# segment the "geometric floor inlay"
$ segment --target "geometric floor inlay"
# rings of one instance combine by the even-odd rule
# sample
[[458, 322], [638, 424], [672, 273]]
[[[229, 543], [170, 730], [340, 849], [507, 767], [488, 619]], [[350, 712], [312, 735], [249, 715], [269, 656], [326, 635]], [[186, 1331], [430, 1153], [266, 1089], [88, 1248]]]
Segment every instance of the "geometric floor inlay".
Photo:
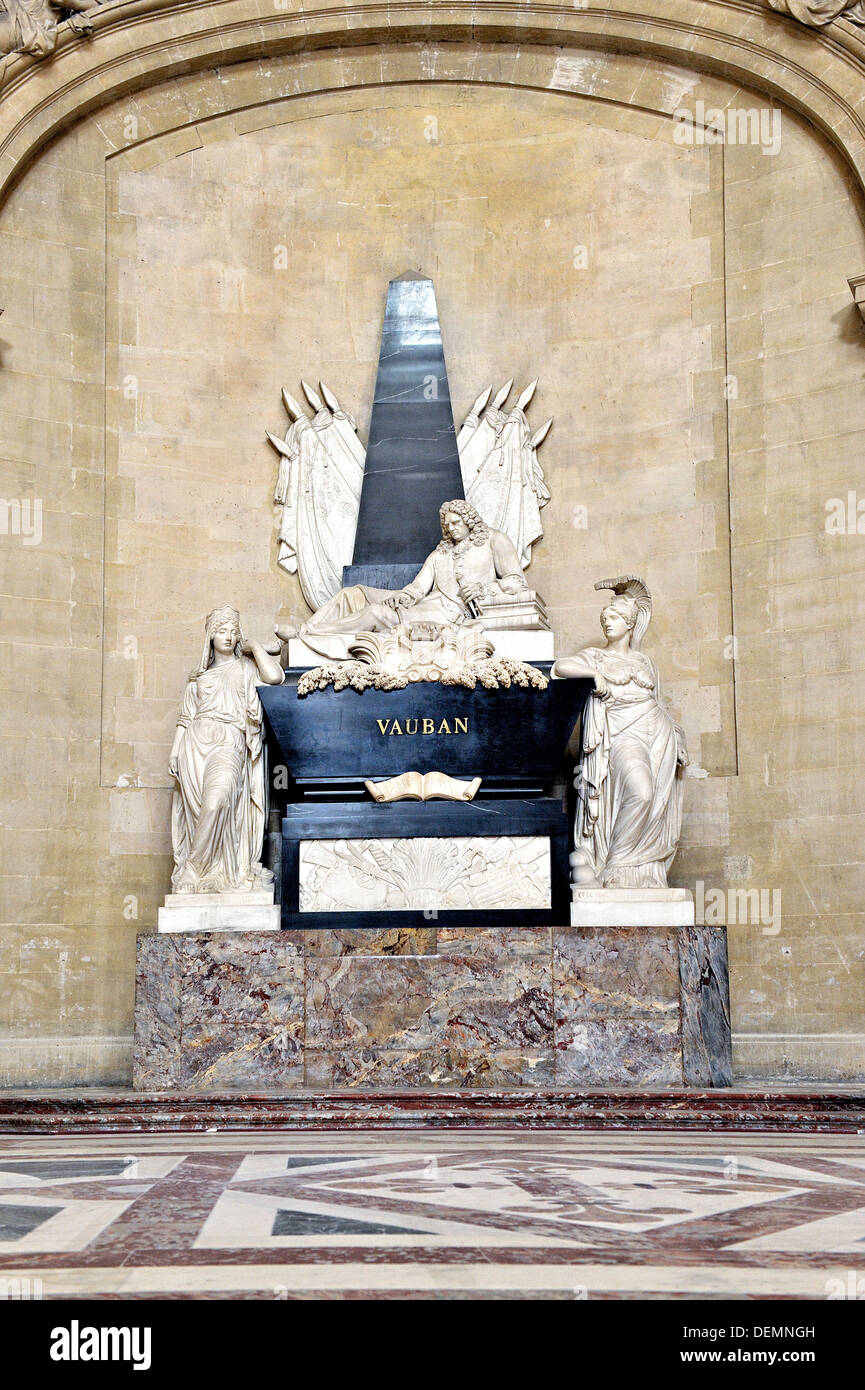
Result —
[[367, 1235], [396, 1234], [413, 1235], [422, 1233], [411, 1228], [365, 1221], [339, 1216], [281, 1208], [276, 1213], [271, 1232], [272, 1236], [341, 1235]]
[[448, 1298], [554, 1299], [830, 1298], [834, 1289], [865, 1289], [865, 1140], [859, 1136], [745, 1136], [690, 1134], [447, 1133], [433, 1132], [254, 1136], [249, 1134], [0, 1140], [0, 1279], [36, 1280], [45, 1298]]
[[22, 1237], [28, 1235], [52, 1216], [58, 1215], [62, 1208], [56, 1207], [39, 1207], [12, 1205], [5, 1205], [0, 1208], [0, 1242], [20, 1241]]
[[0, 1174], [8, 1173], [16, 1177], [32, 1177], [43, 1181], [48, 1178], [55, 1179], [91, 1177], [119, 1177], [125, 1173], [133, 1160], [124, 1158], [118, 1159], [97, 1159], [23, 1160], [0, 1160]]

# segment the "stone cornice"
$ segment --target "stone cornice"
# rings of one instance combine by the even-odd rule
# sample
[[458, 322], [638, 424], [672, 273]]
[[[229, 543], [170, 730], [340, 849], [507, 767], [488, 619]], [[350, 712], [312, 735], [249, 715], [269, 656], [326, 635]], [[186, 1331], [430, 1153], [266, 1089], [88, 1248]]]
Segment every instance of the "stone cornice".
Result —
[[865, 35], [859, 27], [840, 20], [822, 29], [810, 29], [768, 8], [764, 0], [621, 0], [615, 8], [480, 0], [473, 3], [358, 3], [348, 6], [308, 3], [282, 11], [272, 0], [119, 0], [91, 12], [94, 34], [86, 39], [63, 25], [55, 55], [42, 61], [18, 54], [6, 59], [5, 85], [0, 95], [0, 204], [19, 175], [50, 139], [86, 115], [124, 96], [182, 73], [284, 54], [415, 43], [430, 47], [425, 77], [436, 81], [436, 50], [447, 44], [510, 44], [519, 48], [598, 49], [639, 54], [726, 77], [799, 111], [835, 143], [865, 191]]

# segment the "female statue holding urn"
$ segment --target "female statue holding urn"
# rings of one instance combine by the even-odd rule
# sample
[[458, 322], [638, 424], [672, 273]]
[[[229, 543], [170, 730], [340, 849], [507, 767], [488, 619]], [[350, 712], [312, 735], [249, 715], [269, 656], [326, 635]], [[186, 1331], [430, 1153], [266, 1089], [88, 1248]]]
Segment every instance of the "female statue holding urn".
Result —
[[172, 808], [172, 835], [175, 863], [171, 886], [176, 893], [249, 891], [269, 885], [273, 876], [261, 864], [265, 815], [265, 780], [261, 706], [256, 683], [281, 684], [284, 674], [277, 659], [269, 655], [259, 643], [244, 641], [236, 608], [225, 607], [209, 613], [205, 626], [205, 641], [201, 659], [186, 688], [168, 768], [177, 781]]
[[607, 645], [586, 648], [576, 657], [558, 659], [553, 668], [554, 677], [591, 677], [596, 687], [584, 714], [582, 763], [578, 783], [573, 880], [575, 885], [626, 888], [666, 888], [668, 870], [677, 850], [682, 821], [682, 768], [688, 761], [684, 735], [661, 701], [660, 680], [656, 664], [638, 649], [651, 619], [651, 596], [644, 582], [633, 575], [596, 583], [595, 589], [613, 589], [615, 596], [602, 611], [600, 621]]

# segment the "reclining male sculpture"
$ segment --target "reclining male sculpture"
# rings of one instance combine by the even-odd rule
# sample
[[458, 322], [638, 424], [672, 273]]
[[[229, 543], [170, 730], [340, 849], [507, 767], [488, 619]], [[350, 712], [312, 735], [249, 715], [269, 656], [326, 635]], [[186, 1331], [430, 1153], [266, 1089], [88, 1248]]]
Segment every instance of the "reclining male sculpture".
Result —
[[458, 626], [482, 622], [481, 611], [485, 602], [496, 602], [528, 590], [515, 546], [504, 533], [490, 529], [471, 505], [461, 499], [444, 503], [440, 510], [442, 540], [426, 560], [416, 578], [402, 590], [391, 591], [358, 584], [338, 591], [308, 621], [277, 626], [276, 634], [284, 642], [297, 636], [311, 649], [333, 660], [345, 660], [348, 655], [348, 642], [358, 632], [387, 632], [399, 624], [422, 623]]

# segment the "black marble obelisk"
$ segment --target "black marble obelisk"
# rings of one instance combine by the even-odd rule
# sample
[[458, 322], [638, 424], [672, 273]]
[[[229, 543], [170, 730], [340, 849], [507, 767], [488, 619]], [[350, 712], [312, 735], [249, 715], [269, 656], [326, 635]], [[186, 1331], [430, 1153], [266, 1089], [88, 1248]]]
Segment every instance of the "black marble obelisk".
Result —
[[464, 493], [433, 281], [409, 271], [389, 284], [353, 561], [344, 571], [344, 584], [362, 583], [394, 589], [410, 581], [441, 538], [438, 513], [441, 503]]

